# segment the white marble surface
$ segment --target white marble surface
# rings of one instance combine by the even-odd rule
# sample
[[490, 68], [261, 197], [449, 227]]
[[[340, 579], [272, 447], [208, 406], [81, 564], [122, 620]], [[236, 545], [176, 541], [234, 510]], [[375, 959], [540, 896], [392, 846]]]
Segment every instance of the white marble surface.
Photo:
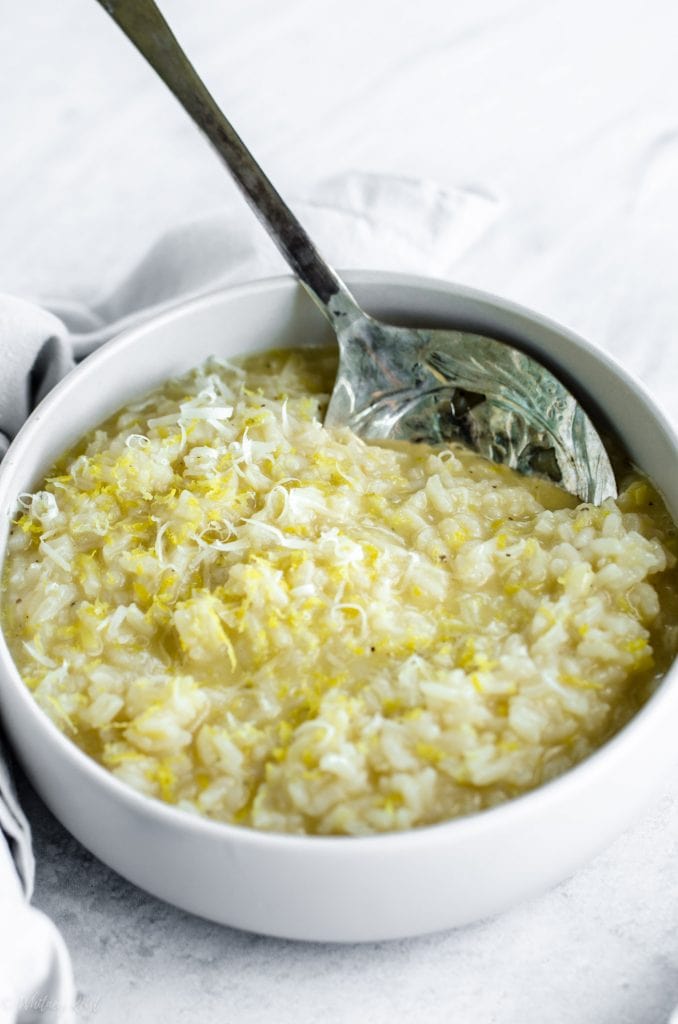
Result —
[[[678, 10], [672, 0], [387, 0], [248, 0], [166, 0], [164, 7], [216, 95], [284, 193], [303, 197], [319, 179], [352, 169], [426, 177], [495, 197], [500, 211], [492, 229], [451, 268], [457, 280], [502, 293], [561, 320], [619, 357], [678, 418], [678, 108]], [[26, 787], [22, 793], [34, 827], [38, 868], [37, 904], [54, 917], [70, 943], [81, 997], [81, 1019], [102, 1024], [126, 1019], [247, 1024], [324, 1021], [337, 1024], [419, 1021], [448, 1024], [663, 1024], [678, 999], [678, 784], [667, 779], [667, 788], [639, 824], [566, 884], [494, 921], [426, 939], [361, 947], [303, 945], [249, 936], [195, 919], [141, 893], [102, 866], [64, 832]], [[92, 0], [36, 0], [4, 6], [0, 23], [0, 289], [26, 295], [90, 298], [105, 293], [168, 224], [241, 200], [200, 138]]]

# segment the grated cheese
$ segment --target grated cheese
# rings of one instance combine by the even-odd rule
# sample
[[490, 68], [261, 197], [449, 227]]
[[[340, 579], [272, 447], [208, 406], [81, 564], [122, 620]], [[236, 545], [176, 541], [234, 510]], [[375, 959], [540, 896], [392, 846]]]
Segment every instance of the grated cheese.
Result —
[[66, 454], [35, 493], [19, 495], [4, 579], [3, 624], [13, 655], [37, 702], [73, 740], [123, 781], [141, 792], [211, 818], [278, 832], [359, 834], [416, 827], [494, 805], [541, 783], [585, 757], [623, 725], [650, 694], [678, 648], [675, 528], [652, 484], [628, 470], [617, 502], [581, 507], [557, 488], [486, 462], [456, 445], [440, 451], [417, 445], [368, 445], [346, 430], [326, 431], [321, 424], [336, 367], [334, 352], [302, 349], [260, 354], [238, 365], [215, 360], [128, 406]]

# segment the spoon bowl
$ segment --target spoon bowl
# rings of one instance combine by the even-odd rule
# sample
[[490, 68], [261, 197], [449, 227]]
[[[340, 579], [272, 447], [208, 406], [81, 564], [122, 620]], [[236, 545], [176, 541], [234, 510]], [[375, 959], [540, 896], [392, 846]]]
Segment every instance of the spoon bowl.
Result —
[[507, 464], [523, 474], [545, 476], [585, 501], [597, 504], [617, 494], [615, 479], [607, 453], [588, 416], [563, 384], [543, 365], [510, 344], [482, 335], [459, 331], [391, 326], [363, 314], [337, 329], [340, 358], [337, 377], [324, 423], [329, 427], [346, 425], [365, 439], [389, 439], [440, 444], [458, 440], [494, 462]]

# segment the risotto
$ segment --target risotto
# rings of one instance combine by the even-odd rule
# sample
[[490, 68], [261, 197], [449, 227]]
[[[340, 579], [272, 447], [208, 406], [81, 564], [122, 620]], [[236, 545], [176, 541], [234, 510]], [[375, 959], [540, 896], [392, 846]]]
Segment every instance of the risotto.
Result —
[[212, 361], [125, 408], [64, 457], [35, 493], [20, 496], [5, 569], [3, 624], [13, 657], [34, 698], [62, 731], [119, 779], [148, 795], [216, 820], [286, 833], [363, 834], [423, 826], [492, 806], [540, 785], [582, 760], [622, 726], [650, 694], [678, 647], [675, 528], [651, 483], [628, 470], [617, 501], [583, 506], [554, 486], [487, 462], [460, 447], [366, 444], [347, 430], [325, 430], [321, 423], [337, 364], [330, 350], [274, 351], [232, 364]]

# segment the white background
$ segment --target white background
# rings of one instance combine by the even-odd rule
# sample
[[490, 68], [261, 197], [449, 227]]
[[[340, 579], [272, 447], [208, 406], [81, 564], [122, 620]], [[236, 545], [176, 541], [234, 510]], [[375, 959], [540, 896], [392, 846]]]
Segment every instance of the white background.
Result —
[[[608, 350], [643, 379], [673, 417], [678, 417], [678, 7], [668, 0], [298, 0], [165, 0], [163, 8], [214, 93], [284, 195], [303, 198], [321, 179], [350, 170], [403, 174], [476, 191], [497, 200], [494, 226], [454, 266], [455, 279], [503, 294], [558, 319]], [[637, 827], [560, 888], [494, 921], [435, 937], [362, 947], [302, 945], [249, 936], [192, 918], [142, 894], [99, 864], [62, 830], [28, 791], [23, 794], [36, 832], [38, 903], [56, 919], [70, 945], [82, 1001], [82, 1020], [120, 1024], [120, 1020], [296, 1024], [391, 1024], [401, 1021], [435, 1024], [651, 1024], [665, 1022], [678, 996], [678, 785], [671, 784]], [[242, 200], [187, 119], [93, 0], [1, 0], [0, 15], [0, 289], [24, 295], [92, 300], [108, 292], [168, 225]]]

